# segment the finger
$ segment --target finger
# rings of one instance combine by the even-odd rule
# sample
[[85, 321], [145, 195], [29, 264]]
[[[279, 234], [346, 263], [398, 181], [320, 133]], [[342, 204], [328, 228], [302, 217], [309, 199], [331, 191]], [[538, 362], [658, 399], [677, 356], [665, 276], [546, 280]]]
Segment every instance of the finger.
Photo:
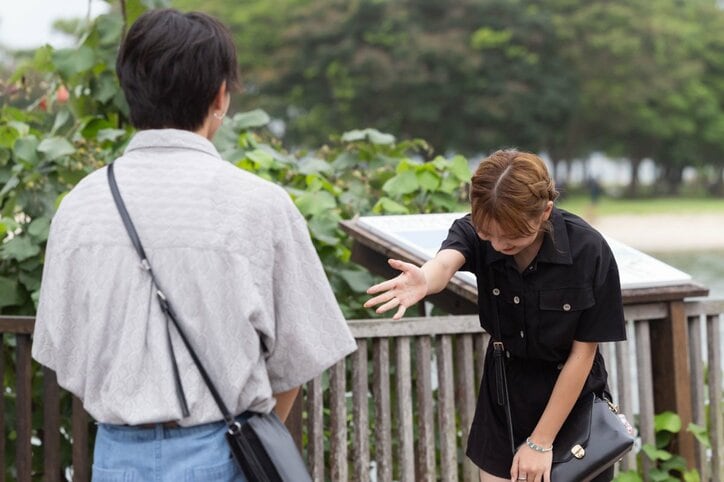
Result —
[[400, 305], [398, 309], [398, 310], [393, 317], [393, 320], [398, 320], [402, 318], [403, 317], [406, 310], [406, 306], [402, 305]]
[[417, 268], [417, 266], [413, 264], [405, 262], [395, 259], [388, 259], [388, 263], [392, 267], [398, 270], [403, 272], [407, 272], [413, 269]]
[[528, 480], [530, 482], [542, 482], [543, 478], [543, 474], [541, 472], [537, 472], [533, 475], [535, 476], [531, 479], [531, 475], [529, 473]]
[[543, 480], [545, 482], [551, 482], [550, 477], [550, 475], [551, 469], [549, 468], [548, 467], [544, 473]]
[[511, 467], [510, 476], [511, 474], [511, 482], [516, 482], [518, 478], [519, 474], [518, 465], [518, 454], [516, 453], [513, 459], [513, 461]]
[[400, 302], [398, 298], [394, 297], [393, 298], [379, 307], [377, 308], [376, 312], [378, 313], [382, 313], [394, 308], [395, 308], [400, 305]]
[[395, 287], [397, 283], [399, 276], [396, 277], [377, 284], [367, 289], [367, 294], [375, 294], [380, 292], [389, 290]]
[[391, 299], [395, 297], [394, 293], [392, 291], [388, 291], [371, 299], [370, 299], [364, 303], [364, 307], [368, 308], [383, 303], [390, 301]]

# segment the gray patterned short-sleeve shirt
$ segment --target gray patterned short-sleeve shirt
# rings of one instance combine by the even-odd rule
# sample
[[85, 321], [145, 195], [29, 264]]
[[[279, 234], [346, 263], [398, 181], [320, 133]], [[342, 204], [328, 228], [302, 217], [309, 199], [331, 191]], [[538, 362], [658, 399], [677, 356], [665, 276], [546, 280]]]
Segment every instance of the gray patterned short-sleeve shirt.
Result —
[[[268, 412], [274, 407], [273, 393], [285, 391], [306, 382], [357, 348], [310, 240], [306, 222], [283, 189], [223, 161], [211, 142], [188, 131], [165, 129], [138, 132], [115, 165], [118, 184], [155, 273], [200, 356], [230, 410]], [[81, 398], [87, 411], [99, 422], [130, 425], [179, 419], [184, 427], [221, 419], [220, 414], [175, 330], [170, 331], [191, 416], [183, 420], [175, 391], [165, 324], [147, 272], [142, 269], [113, 202], [107, 182], [105, 167], [84, 178], [63, 200], [51, 224], [34, 336], [33, 357], [56, 372], [59, 384]]]

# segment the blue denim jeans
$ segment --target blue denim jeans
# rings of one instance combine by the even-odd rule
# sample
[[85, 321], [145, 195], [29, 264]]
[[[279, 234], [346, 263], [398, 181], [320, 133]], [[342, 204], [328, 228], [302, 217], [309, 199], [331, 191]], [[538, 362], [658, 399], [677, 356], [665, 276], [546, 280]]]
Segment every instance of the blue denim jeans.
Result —
[[[189, 427], [165, 428], [160, 423], [152, 428], [99, 424], [95, 442], [92, 482], [184, 482], [204, 481], [209, 482], [247, 482], [231, 457], [225, 437], [226, 426], [222, 421]], [[242, 415], [236, 418], [242, 422], [246, 420], [246, 416]]]

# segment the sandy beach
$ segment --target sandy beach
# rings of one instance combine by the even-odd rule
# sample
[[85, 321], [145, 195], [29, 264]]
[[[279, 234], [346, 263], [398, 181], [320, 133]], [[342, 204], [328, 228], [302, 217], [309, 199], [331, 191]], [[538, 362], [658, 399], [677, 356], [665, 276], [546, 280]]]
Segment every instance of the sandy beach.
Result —
[[661, 252], [709, 250], [724, 250], [724, 214], [696, 214], [686, 215], [648, 214], [646, 215], [618, 215], [589, 217], [588, 222], [606, 235], [642, 251], [652, 253]]

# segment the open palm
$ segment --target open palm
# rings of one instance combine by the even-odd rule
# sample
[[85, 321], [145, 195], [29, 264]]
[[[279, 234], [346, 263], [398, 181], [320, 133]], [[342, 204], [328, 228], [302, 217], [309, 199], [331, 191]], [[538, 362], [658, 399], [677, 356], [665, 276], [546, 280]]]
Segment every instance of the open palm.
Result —
[[396, 320], [402, 318], [407, 308], [413, 305], [425, 297], [427, 293], [427, 283], [425, 274], [421, 268], [413, 264], [393, 259], [388, 260], [391, 267], [402, 272], [396, 277], [373, 286], [367, 290], [367, 294], [378, 294], [363, 305], [368, 308], [379, 305], [375, 312], [382, 313], [397, 308], [397, 312], [392, 318]]

